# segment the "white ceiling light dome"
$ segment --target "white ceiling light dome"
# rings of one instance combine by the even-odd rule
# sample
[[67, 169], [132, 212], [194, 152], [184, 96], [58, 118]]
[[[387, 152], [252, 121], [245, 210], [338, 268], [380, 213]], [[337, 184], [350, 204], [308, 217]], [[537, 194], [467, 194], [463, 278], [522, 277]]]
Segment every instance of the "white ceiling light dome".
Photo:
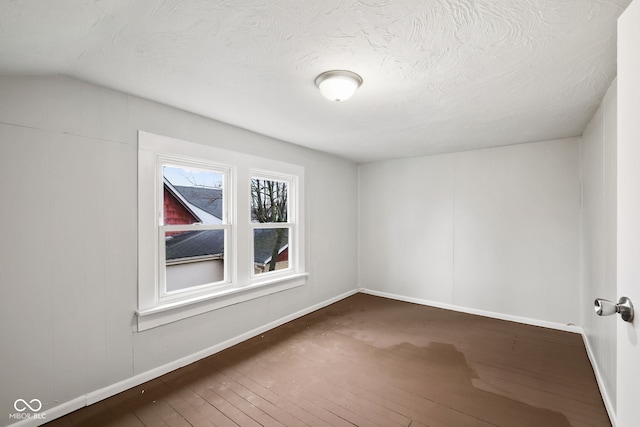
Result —
[[363, 82], [363, 79], [356, 73], [346, 70], [332, 70], [321, 73], [315, 80], [315, 83], [324, 97], [330, 100], [339, 102], [348, 99], [353, 95]]

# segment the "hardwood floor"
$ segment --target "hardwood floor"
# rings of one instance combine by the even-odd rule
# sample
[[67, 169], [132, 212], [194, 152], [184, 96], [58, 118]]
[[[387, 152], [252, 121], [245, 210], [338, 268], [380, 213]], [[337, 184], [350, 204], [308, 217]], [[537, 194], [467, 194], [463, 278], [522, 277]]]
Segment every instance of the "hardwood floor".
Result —
[[611, 426], [580, 335], [416, 305], [362, 294], [357, 294], [212, 356], [51, 422], [50, 426], [422, 426], [545, 426]]

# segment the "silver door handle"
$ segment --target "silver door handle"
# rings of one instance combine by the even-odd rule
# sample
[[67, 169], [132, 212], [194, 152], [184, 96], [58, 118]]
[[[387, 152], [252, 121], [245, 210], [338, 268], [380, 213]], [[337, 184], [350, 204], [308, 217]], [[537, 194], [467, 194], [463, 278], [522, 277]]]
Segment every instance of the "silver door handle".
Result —
[[600, 316], [608, 316], [619, 312], [623, 321], [632, 322], [634, 317], [634, 312], [632, 302], [626, 297], [621, 297], [617, 304], [605, 299], [597, 298], [594, 303], [595, 313]]

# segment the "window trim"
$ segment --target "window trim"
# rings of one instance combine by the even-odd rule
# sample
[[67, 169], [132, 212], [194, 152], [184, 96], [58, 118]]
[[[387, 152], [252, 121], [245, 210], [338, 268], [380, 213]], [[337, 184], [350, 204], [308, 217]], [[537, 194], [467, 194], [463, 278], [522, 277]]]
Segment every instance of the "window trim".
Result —
[[[305, 269], [304, 210], [304, 167], [280, 161], [250, 155], [145, 132], [138, 131], [138, 262], [139, 280], [138, 285], [137, 330], [141, 331], [227, 306], [305, 285], [309, 276]], [[206, 169], [229, 168], [228, 187], [225, 181], [223, 208], [229, 222], [217, 225], [213, 228], [226, 227], [227, 241], [224, 255], [228, 281], [215, 283], [193, 292], [186, 291], [175, 297], [159, 299], [158, 275], [160, 263], [159, 254], [160, 232], [164, 232], [159, 225], [158, 219], [162, 212], [157, 209], [163, 197], [158, 180], [162, 181], [162, 170], [158, 170], [159, 158], [194, 161], [193, 167], [199, 168], [198, 164], [205, 164]], [[285, 177], [295, 180], [295, 208], [290, 210], [295, 211], [296, 227], [294, 248], [296, 265], [283, 271], [275, 271], [253, 277], [253, 253], [249, 238], [253, 239], [250, 216], [250, 178], [256, 174], [281, 180]]]

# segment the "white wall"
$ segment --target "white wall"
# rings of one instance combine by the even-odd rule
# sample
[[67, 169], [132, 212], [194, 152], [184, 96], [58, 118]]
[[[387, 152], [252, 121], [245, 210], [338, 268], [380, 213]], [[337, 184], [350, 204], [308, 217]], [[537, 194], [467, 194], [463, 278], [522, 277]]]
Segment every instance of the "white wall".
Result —
[[[8, 423], [16, 398], [43, 400], [45, 411], [89, 393], [188, 356], [355, 289], [357, 285], [357, 169], [355, 164], [324, 154], [285, 143], [152, 102], [66, 78], [0, 77], [0, 216], [2, 223], [0, 250], [0, 425]], [[137, 129], [305, 166], [306, 189], [308, 285], [218, 310], [140, 333], [134, 332], [137, 286]]]
[[579, 323], [579, 220], [580, 214], [579, 137], [490, 149], [366, 164], [359, 167], [359, 286], [380, 293], [392, 294], [403, 298], [433, 302], [487, 312], [560, 324]]
[[595, 298], [604, 298], [617, 302], [616, 275], [616, 139], [616, 82], [614, 81], [603, 100], [601, 106], [584, 131], [581, 147], [582, 203], [581, 285], [581, 304], [582, 324], [588, 345], [592, 353], [594, 368], [598, 373], [605, 400], [610, 410], [614, 410], [616, 401], [616, 331], [618, 316], [600, 317], [596, 316], [593, 307]]

